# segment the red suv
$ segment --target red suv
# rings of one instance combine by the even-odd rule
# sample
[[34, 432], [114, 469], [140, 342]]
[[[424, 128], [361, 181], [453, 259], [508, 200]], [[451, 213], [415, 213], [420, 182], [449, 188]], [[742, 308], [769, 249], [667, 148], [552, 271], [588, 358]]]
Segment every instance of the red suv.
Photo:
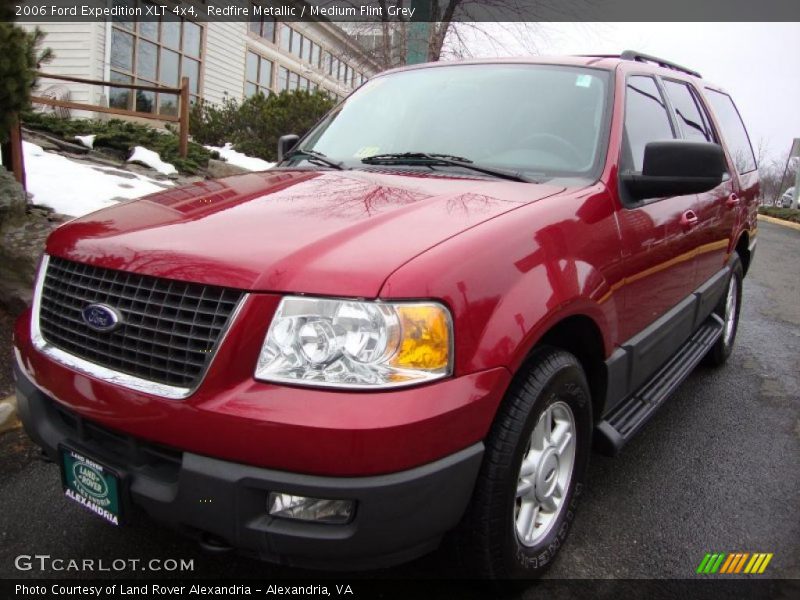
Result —
[[19, 408], [27, 432], [60, 467], [66, 496], [115, 524], [137, 509], [198, 539], [208, 549], [234, 548], [270, 561], [316, 568], [370, 568], [406, 561], [436, 548], [450, 534], [471, 572], [490, 577], [536, 576], [554, 558], [574, 518], [592, 445], [613, 454], [631, 439], [700, 360], [724, 364], [735, 341], [743, 278], [755, 252], [758, 175], [748, 136], [730, 96], [692, 71], [654, 57], [628, 52], [621, 55], [420, 65], [381, 74], [359, 88], [303, 138], [284, 136], [278, 168], [161, 192], [68, 222], [50, 235], [37, 280], [33, 307], [18, 320], [14, 337]]

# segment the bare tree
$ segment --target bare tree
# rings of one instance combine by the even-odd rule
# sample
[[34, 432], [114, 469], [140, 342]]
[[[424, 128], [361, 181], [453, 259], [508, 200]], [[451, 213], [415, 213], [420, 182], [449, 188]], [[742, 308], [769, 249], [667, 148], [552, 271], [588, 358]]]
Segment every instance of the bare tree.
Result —
[[795, 176], [800, 160], [796, 159], [790, 160], [787, 152], [780, 157], [770, 160], [759, 161], [760, 191], [763, 204], [773, 204], [779, 201], [782, 194], [790, 187], [794, 185]]
[[[370, 58], [384, 70], [406, 64], [409, 47], [421, 30], [426, 37], [426, 60], [432, 62], [444, 59], [464, 59], [472, 57], [476, 43], [482, 48], [493, 48], [496, 54], [509, 54], [511, 41], [516, 52], [521, 47], [526, 54], [538, 54], [536, 41], [543, 29], [535, 22], [536, 12], [531, 3], [522, 0], [403, 0], [370, 0], [382, 9], [380, 19], [376, 21], [339, 23], [340, 27], [363, 46]], [[389, 4], [401, 8], [422, 8], [426, 17], [426, 26], [421, 27], [407, 18], [389, 17], [387, 10]], [[564, 18], [575, 17], [578, 7], [595, 0], [573, 0], [560, 7], [548, 7], [550, 18], [557, 13]], [[369, 2], [354, 0], [350, 4], [356, 6]], [[345, 57], [358, 62], [358, 56]]]

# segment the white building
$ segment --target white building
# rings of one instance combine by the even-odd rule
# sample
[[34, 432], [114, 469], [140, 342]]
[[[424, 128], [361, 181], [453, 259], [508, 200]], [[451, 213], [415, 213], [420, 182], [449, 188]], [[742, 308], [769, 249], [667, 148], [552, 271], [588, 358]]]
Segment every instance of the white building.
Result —
[[[179, 21], [165, 19], [160, 22], [50, 22], [37, 24], [45, 34], [43, 46], [53, 49], [55, 58], [42, 67], [46, 73], [106, 81], [178, 87], [182, 76], [189, 76], [191, 98], [219, 104], [227, 96], [238, 100], [260, 91], [264, 93], [279, 92], [286, 89], [324, 89], [338, 98], [342, 98], [379, 69], [363, 49], [331, 22], [283, 23], [266, 16], [256, 22], [195, 22], [185, 19]], [[41, 89], [55, 83], [69, 88], [70, 101], [169, 115], [177, 113], [176, 96], [78, 83], [67, 83], [41, 79]], [[20, 23], [25, 27], [34, 28], [33, 24]], [[146, 4], [146, 0], [135, 0], [140, 4]]]

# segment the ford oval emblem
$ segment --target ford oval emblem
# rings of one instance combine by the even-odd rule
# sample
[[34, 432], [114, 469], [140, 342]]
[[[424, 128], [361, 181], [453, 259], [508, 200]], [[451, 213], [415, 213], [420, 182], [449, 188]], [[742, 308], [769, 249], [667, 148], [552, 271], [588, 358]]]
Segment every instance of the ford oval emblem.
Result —
[[82, 311], [82, 315], [83, 319], [88, 326], [97, 331], [106, 332], [112, 331], [120, 325], [121, 321], [121, 316], [116, 310], [109, 306], [97, 303], [86, 306]]

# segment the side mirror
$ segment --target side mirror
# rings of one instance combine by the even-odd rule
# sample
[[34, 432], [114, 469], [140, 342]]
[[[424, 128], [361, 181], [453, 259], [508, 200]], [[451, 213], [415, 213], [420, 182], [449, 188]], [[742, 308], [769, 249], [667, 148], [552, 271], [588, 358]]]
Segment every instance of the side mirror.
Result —
[[708, 191], [719, 185], [727, 169], [724, 152], [719, 144], [704, 142], [692, 142], [681, 140], [649, 142], [645, 147], [642, 173], [625, 173], [620, 175], [620, 180], [633, 200], [693, 194]]
[[278, 143], [278, 161], [282, 161], [286, 155], [288, 155], [300, 139], [298, 135], [292, 134], [288, 134], [280, 137]]

